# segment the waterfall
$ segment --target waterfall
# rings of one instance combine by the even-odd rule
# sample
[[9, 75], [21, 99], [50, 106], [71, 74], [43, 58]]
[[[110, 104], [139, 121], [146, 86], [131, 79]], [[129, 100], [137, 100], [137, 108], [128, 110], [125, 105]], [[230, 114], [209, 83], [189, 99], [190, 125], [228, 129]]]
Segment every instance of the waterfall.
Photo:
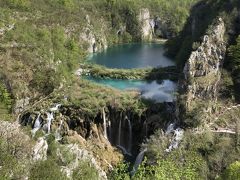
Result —
[[123, 146], [119, 145], [115, 146], [120, 149], [124, 155], [132, 156], [132, 154], [127, 151]]
[[49, 109], [49, 111], [53, 112], [58, 110], [61, 105], [62, 104], [56, 104], [55, 106]]
[[109, 119], [108, 124], [108, 133], [109, 141], [112, 141], [112, 134], [111, 121]]
[[35, 134], [41, 127], [40, 119], [41, 113], [39, 113], [36, 119], [32, 130], [31, 131], [33, 138], [35, 135]]
[[164, 151], [169, 152], [170, 152], [174, 149], [177, 149], [179, 146], [179, 144], [183, 137], [183, 133], [184, 133], [183, 129], [179, 128], [178, 127], [175, 131], [174, 129], [174, 138], [169, 147], [167, 147], [169, 148]]
[[126, 119], [128, 122], [129, 136], [128, 147], [128, 151], [131, 155], [132, 141], [132, 127], [131, 122], [127, 116], [126, 115]]
[[107, 134], [107, 129], [106, 116], [104, 108], [103, 109], [103, 113], [102, 111], [103, 119], [104, 132], [104, 136], [107, 140], [108, 139]]
[[145, 135], [147, 139], [148, 133], [148, 132], [147, 119], [146, 121], [145, 119], [143, 126], [145, 129], [144, 128], [145, 131]]
[[118, 144], [116, 145], [121, 145], [121, 118], [120, 118], [118, 130]]
[[147, 150], [147, 148], [146, 148], [140, 152], [137, 157], [134, 164], [133, 169], [131, 172], [132, 175], [134, 175], [142, 161], [143, 161], [144, 155]]
[[54, 118], [53, 117], [53, 113], [51, 112], [52, 113], [47, 113], [47, 132], [49, 135], [51, 128], [51, 123]]
[[173, 132], [174, 131], [175, 123], [172, 123], [167, 127], [166, 134], [169, 134]]
[[55, 139], [56, 141], [60, 141], [62, 138], [60, 133], [62, 128], [63, 121], [61, 119], [60, 124], [58, 128], [55, 133]]

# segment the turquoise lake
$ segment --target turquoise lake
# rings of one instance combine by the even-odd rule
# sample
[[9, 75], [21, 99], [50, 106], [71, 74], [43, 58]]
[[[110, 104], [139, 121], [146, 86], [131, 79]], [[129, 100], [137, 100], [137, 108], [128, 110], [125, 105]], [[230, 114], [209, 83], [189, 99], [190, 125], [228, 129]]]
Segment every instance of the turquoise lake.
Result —
[[91, 55], [88, 59], [90, 62], [105, 66], [109, 68], [117, 68], [130, 69], [135, 68], [156, 67], [162, 67], [173, 66], [174, 62], [170, 59], [165, 56], [164, 55], [164, 48], [163, 44], [155, 43], [139, 43], [137, 44], [127, 44], [119, 45], [111, 47], [104, 51], [99, 53], [95, 53]]
[[114, 88], [122, 90], [135, 90], [140, 92], [142, 98], [152, 100], [156, 102], [172, 102], [175, 98], [174, 94], [176, 90], [176, 85], [177, 84], [172, 81], [168, 80], [164, 80], [160, 82], [155, 81], [157, 80], [151, 81], [131, 80], [126, 80], [106, 79], [97, 78], [89, 77], [84, 78], [95, 83]]
[[[153, 43], [151, 44], [128, 44], [116, 46], [110, 48], [103, 52], [94, 54], [90, 56], [88, 60], [93, 63], [99, 64], [105, 66], [109, 68], [117, 68], [130, 69], [134, 68], [157, 67], [164, 67], [171, 66], [175, 65], [173, 61], [168, 58], [164, 56], [164, 49], [162, 44], [157, 44]], [[132, 80], [110, 79], [105, 79], [89, 77], [83, 77], [90, 81], [101, 85], [110, 87], [115, 88], [121, 90], [135, 90], [140, 92], [142, 98], [152, 100], [156, 102], [172, 102], [175, 98], [174, 94], [176, 90], [176, 83], [172, 81], [168, 80], [158, 81]]]

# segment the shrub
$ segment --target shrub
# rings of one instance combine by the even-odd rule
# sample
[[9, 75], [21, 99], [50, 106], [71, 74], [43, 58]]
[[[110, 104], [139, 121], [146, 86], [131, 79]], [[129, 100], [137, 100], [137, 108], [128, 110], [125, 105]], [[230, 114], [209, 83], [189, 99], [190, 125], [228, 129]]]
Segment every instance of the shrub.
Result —
[[120, 163], [113, 169], [113, 170], [110, 174], [110, 176], [109, 174], [110, 179], [115, 180], [130, 180], [129, 169], [129, 164], [123, 163], [124, 162]]
[[240, 161], [236, 161], [236, 162], [231, 164], [225, 171], [223, 174], [222, 179], [225, 180], [223, 179], [232, 180], [236, 180], [240, 179]]
[[73, 171], [73, 176], [71, 177], [75, 180], [87, 180], [85, 179], [98, 180], [99, 178], [98, 172], [93, 166], [92, 168], [91, 164], [86, 161], [82, 161], [81, 163], [80, 161], [79, 167]]
[[0, 102], [5, 105], [5, 107], [9, 110], [11, 109], [12, 103], [12, 99], [10, 94], [7, 90], [5, 86], [0, 82]]
[[24, 9], [28, 8], [30, 4], [30, 1], [28, 0], [5, 0], [5, 1], [9, 7], [13, 8]]
[[54, 70], [50, 69], [44, 69], [44, 68], [40, 71], [39, 69], [38, 71], [34, 73], [33, 79], [30, 83], [30, 86], [34, 89], [38, 91], [44, 93], [42, 94], [47, 95], [49, 94], [58, 86], [59, 86], [60, 81], [60, 77], [59, 76]]
[[43, 180], [41, 179], [47, 180], [51, 180], [55, 179], [60, 180], [64, 180], [66, 179], [65, 175], [61, 172], [60, 168], [57, 163], [53, 160], [48, 158], [48, 160], [44, 161], [37, 162], [32, 168], [31, 167], [29, 179], [32, 180]]

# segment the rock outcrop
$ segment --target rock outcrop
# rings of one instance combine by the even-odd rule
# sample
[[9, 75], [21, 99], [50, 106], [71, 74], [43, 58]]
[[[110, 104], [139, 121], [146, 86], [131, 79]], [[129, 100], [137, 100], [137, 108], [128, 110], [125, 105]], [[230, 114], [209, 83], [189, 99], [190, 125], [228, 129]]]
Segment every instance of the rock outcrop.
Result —
[[84, 46], [83, 48], [87, 50], [88, 53], [92, 53], [104, 50], [105, 49], [108, 47], [106, 37], [104, 33], [104, 26], [100, 31], [96, 32], [94, 29], [94, 26], [91, 24], [90, 17], [87, 15], [85, 19], [86, 19], [86, 26], [82, 29], [79, 38], [79, 42], [80, 40], [81, 44], [84, 44]]
[[145, 8], [141, 8], [140, 11], [138, 18], [139, 23], [141, 28], [141, 39], [144, 41], [150, 41], [154, 39], [155, 38], [165, 38], [165, 39], [173, 37], [174, 35], [170, 30], [166, 22], [162, 18], [157, 16], [155, 17], [151, 17], [151, 13], [150, 13], [149, 9]]
[[48, 144], [46, 140], [42, 137], [40, 137], [37, 141], [34, 147], [33, 146], [33, 150], [32, 157], [33, 161], [46, 160], [47, 160], [47, 156]]
[[226, 50], [226, 44], [224, 41], [224, 35], [226, 30], [225, 25], [222, 19], [218, 18], [214, 24], [208, 28], [208, 32], [203, 38], [201, 45], [197, 49], [197, 50], [192, 52], [190, 56], [185, 65], [184, 70], [185, 80], [187, 81], [187, 85], [186, 90], [187, 90], [186, 109], [190, 110], [196, 107], [196, 100], [211, 101], [215, 101], [217, 97], [217, 93], [219, 81], [221, 76], [220, 70], [225, 56]]
[[23, 111], [29, 104], [30, 98], [28, 97], [21, 99], [15, 101], [14, 112], [17, 114]]
[[[80, 147], [76, 144], [70, 144], [68, 145], [63, 147], [64, 149], [64, 151], [70, 152], [74, 157], [74, 158], [67, 166], [63, 166], [61, 170], [70, 178], [71, 178], [73, 170], [75, 170], [79, 165], [81, 161], [85, 161], [90, 163], [91, 165], [91, 166], [95, 167], [99, 174], [99, 178], [98, 179], [102, 180], [107, 179], [107, 175], [106, 174], [98, 164], [94, 157], [88, 151], [84, 149], [78, 148]], [[61, 153], [61, 152], [58, 148], [58, 156], [61, 157], [61, 158], [63, 162], [65, 161], [64, 157], [65, 158]]]
[[140, 9], [139, 17], [138, 20], [139, 18], [139, 23], [140, 23], [142, 40], [152, 40], [154, 32], [154, 29], [155, 23], [153, 19], [151, 19], [149, 10], [146, 8], [142, 8], [144, 9]]
[[29, 155], [29, 150], [32, 148], [30, 143], [30, 137], [25, 134], [25, 133], [21, 131], [20, 124], [17, 122], [12, 123], [5, 121], [0, 120], [0, 137], [4, 139], [8, 140], [9, 145], [15, 149], [13, 153], [20, 158], [27, 158]]

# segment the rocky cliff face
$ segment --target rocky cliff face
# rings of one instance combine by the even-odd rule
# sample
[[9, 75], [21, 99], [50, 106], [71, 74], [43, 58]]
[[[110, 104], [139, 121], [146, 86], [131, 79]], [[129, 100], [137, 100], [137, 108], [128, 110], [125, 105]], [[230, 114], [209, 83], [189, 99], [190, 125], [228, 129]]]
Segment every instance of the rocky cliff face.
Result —
[[215, 23], [210, 26], [206, 35], [204, 35], [203, 39], [200, 45], [197, 50], [192, 52], [190, 56], [185, 65], [184, 70], [185, 79], [187, 83], [186, 88], [187, 93], [186, 96], [186, 109], [190, 110], [196, 107], [196, 102], [203, 101], [207, 102], [208, 101], [215, 101], [217, 96], [218, 85], [220, 80], [221, 74], [220, 70], [225, 56], [226, 50], [226, 44], [224, 41], [224, 35], [226, 30], [225, 25], [222, 19], [218, 18]]
[[151, 19], [149, 10], [146, 8], [142, 8], [144, 9], [140, 9], [139, 18], [138, 17], [141, 28], [142, 41], [143, 40], [152, 40], [154, 32], [154, 26], [155, 24], [153, 19]]
[[106, 37], [104, 33], [104, 23], [103, 21], [103, 25], [100, 31], [98, 32], [95, 31], [94, 27], [91, 23], [90, 17], [87, 15], [85, 19], [86, 19], [86, 24], [81, 31], [79, 38], [79, 40], [81, 43], [82, 41], [85, 46], [82, 47], [86, 50], [87, 50], [88, 53], [92, 53], [96, 52], [101, 51], [107, 48], [107, 42]]
[[154, 37], [159, 38], [169, 38], [173, 36], [173, 34], [171, 34], [167, 25], [160, 17], [151, 17], [151, 13], [150, 13], [149, 9], [145, 8], [141, 8], [143, 9], [140, 9], [139, 17], [138, 18], [141, 29], [141, 39], [147, 41], [151, 41]]

